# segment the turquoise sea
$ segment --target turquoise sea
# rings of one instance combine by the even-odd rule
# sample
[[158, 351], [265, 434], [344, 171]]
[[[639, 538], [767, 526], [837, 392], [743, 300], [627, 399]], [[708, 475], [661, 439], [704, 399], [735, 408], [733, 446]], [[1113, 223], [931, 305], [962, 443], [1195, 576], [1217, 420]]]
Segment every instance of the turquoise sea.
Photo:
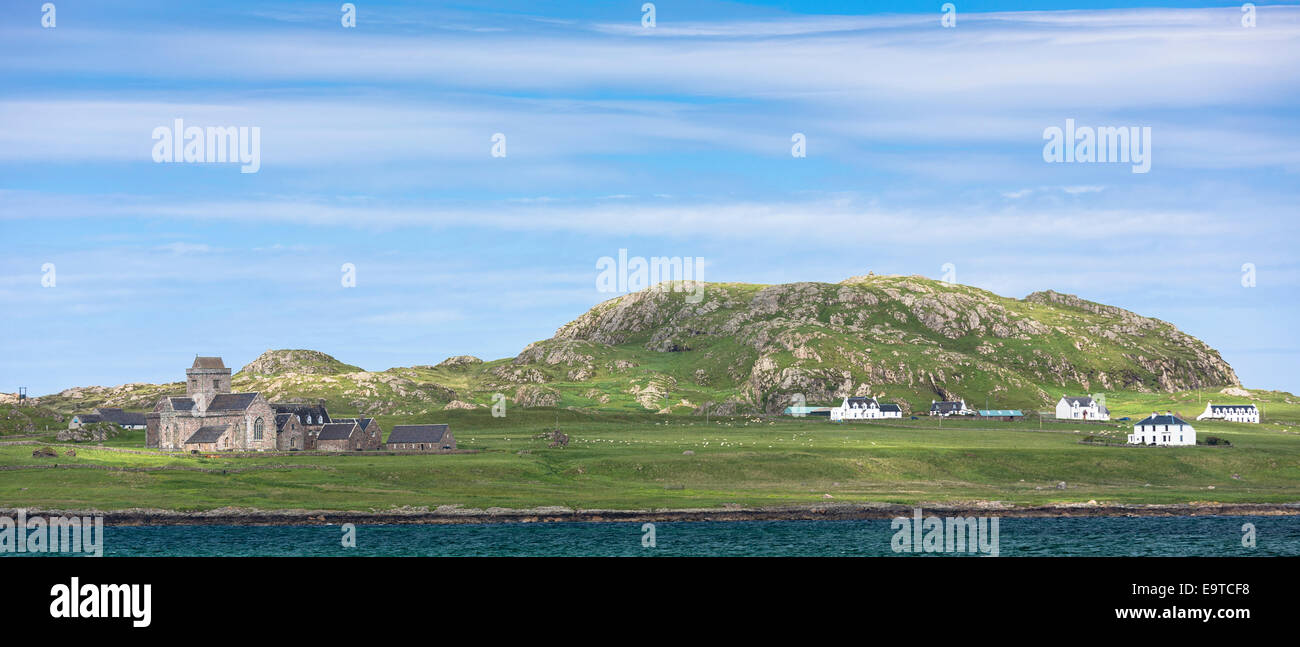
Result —
[[[166, 526], [105, 528], [105, 556], [886, 556], [899, 555], [890, 546], [896, 535], [890, 520], [845, 521], [657, 522], [653, 530], [653, 547], [642, 523], [533, 523], [437, 525], [355, 525], [355, 548], [342, 546], [343, 526]], [[1195, 517], [1011, 518], [998, 520], [998, 552], [1003, 556], [1300, 556], [1300, 517], [1258, 517], [1201, 516]], [[1254, 524], [1255, 547], [1243, 546], [1243, 524]]]

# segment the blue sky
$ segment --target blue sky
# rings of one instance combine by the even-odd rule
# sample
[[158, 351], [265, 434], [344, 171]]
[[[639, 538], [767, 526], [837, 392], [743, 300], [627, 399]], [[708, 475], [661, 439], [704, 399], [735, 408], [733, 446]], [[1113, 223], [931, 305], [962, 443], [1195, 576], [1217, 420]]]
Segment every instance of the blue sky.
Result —
[[[357, 2], [357, 28], [342, 28], [338, 2], [115, 3], [56, 1], [56, 28], [42, 29], [40, 2], [6, 2], [0, 9], [0, 207], [0, 391], [47, 393], [78, 385], [176, 380], [194, 353], [221, 355], [236, 368], [269, 348], [313, 348], [371, 370], [439, 361], [450, 354], [509, 357], [612, 294], [596, 291], [597, 259], [616, 255], [703, 257], [705, 281], [834, 281], [870, 271], [940, 277], [945, 262], [956, 266], [956, 280], [1012, 297], [1050, 288], [1165, 319], [1220, 350], [1248, 387], [1299, 391], [1297, 173], [1300, 169], [1300, 8], [1258, 3], [1256, 28], [1241, 27], [1241, 6], [1229, 3], [957, 2], [957, 28], [940, 27], [940, 3], [656, 2], [656, 27], [642, 27], [640, 2]], [[155, 164], [151, 132], [180, 118], [192, 126], [258, 126], [262, 132], [260, 172], [242, 175], [235, 164]], [[1047, 164], [1042, 158], [1044, 128], [1081, 124], [1152, 128], [1152, 170], [1135, 175], [1126, 164]], [[807, 158], [790, 156], [792, 133], [807, 135]], [[490, 156], [492, 134], [507, 135], [507, 157]], [[357, 267], [356, 288], [339, 284], [344, 262]], [[40, 284], [45, 263], [55, 264], [56, 287]], [[1256, 266], [1256, 287], [1241, 286], [1245, 263]]]

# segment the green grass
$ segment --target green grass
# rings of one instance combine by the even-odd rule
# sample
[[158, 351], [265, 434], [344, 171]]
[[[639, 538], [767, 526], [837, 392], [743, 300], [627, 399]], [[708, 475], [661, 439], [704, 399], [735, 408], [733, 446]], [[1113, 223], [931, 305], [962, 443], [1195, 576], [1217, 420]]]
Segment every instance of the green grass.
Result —
[[[492, 418], [486, 410], [442, 412], [440, 419], [451, 423], [461, 448], [480, 450], [476, 454], [400, 456], [277, 456], [202, 458], [164, 453], [128, 454], [79, 445], [77, 457], [31, 458], [32, 445], [0, 446], [0, 465], [66, 463], [137, 467], [197, 466], [211, 469], [270, 468], [226, 474], [187, 471], [117, 472], [84, 469], [0, 471], [0, 505], [63, 508], [203, 510], [231, 506], [270, 509], [384, 510], [402, 506], [531, 507], [557, 505], [576, 508], [641, 509], [875, 501], [905, 503], [993, 500], [1029, 505], [1096, 500], [1101, 503], [1300, 502], [1300, 405], [1266, 404], [1267, 424], [1196, 423], [1199, 438], [1214, 435], [1231, 440], [1232, 448], [1134, 448], [1081, 445], [1077, 441], [1087, 435], [1110, 435], [1121, 443], [1129, 425], [1077, 425], [1029, 420], [1013, 423], [923, 419], [834, 425], [822, 419], [759, 420], [739, 417], [705, 420], [700, 417], [544, 409], [512, 410], [507, 418]], [[1172, 396], [1135, 394], [1111, 399], [1115, 415], [1138, 415]], [[539, 436], [557, 422], [571, 440], [567, 448], [550, 450]], [[105, 445], [140, 448], [143, 432], [131, 432]], [[380, 417], [383, 426], [429, 420], [416, 416]], [[1189, 410], [1197, 394], [1168, 401]]]

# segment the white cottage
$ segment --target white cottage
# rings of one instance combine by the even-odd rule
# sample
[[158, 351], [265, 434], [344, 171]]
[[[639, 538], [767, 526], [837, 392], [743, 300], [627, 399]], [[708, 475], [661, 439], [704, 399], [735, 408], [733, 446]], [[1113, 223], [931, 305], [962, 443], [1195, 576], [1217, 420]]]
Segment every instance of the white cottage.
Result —
[[1253, 423], [1260, 423], [1259, 409], [1253, 404], [1215, 405], [1211, 403], [1207, 403], [1205, 412], [1198, 416], [1196, 420], [1215, 419], [1232, 422]]
[[887, 403], [882, 404], [873, 398], [867, 397], [846, 397], [840, 406], [830, 409], [831, 421], [892, 418], [901, 418], [902, 414], [900, 405]]
[[1134, 425], [1134, 432], [1128, 436], [1128, 444], [1169, 446], [1196, 445], [1196, 435], [1193, 427], [1173, 414], [1167, 412], [1163, 414], [1154, 413]]
[[956, 401], [932, 401], [932, 403], [929, 415], [934, 416], [946, 417], [955, 415], [962, 416], [974, 415], [974, 411], [969, 409], [963, 399]]
[[1084, 420], [1110, 420], [1110, 412], [1105, 406], [1088, 396], [1063, 396], [1056, 406], [1056, 419]]

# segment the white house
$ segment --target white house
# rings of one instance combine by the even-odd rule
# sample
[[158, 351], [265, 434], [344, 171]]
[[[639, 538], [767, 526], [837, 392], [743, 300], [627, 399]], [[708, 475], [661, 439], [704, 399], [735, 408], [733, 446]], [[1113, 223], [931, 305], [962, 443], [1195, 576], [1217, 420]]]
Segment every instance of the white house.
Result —
[[870, 419], [895, 418], [901, 418], [902, 414], [900, 405], [887, 403], [882, 404], [873, 398], [867, 397], [846, 397], [840, 406], [831, 409], [830, 414], [832, 421]]
[[1128, 436], [1128, 444], [1176, 446], [1196, 444], [1196, 435], [1193, 427], [1176, 416], [1167, 412], [1163, 414], [1154, 413], [1134, 425], [1134, 432]]
[[929, 415], [933, 416], [937, 415], [943, 417], [954, 415], [973, 415], [974, 411], [968, 408], [963, 399], [958, 401], [933, 401]]
[[1063, 396], [1056, 406], [1056, 418], [1061, 419], [1084, 420], [1110, 420], [1110, 412], [1106, 407], [1090, 397], [1086, 396], [1075, 397], [1071, 396]]
[[1214, 405], [1208, 402], [1205, 412], [1198, 416], [1196, 420], [1211, 419], [1217, 419], [1231, 422], [1260, 423], [1260, 414], [1255, 404]]

